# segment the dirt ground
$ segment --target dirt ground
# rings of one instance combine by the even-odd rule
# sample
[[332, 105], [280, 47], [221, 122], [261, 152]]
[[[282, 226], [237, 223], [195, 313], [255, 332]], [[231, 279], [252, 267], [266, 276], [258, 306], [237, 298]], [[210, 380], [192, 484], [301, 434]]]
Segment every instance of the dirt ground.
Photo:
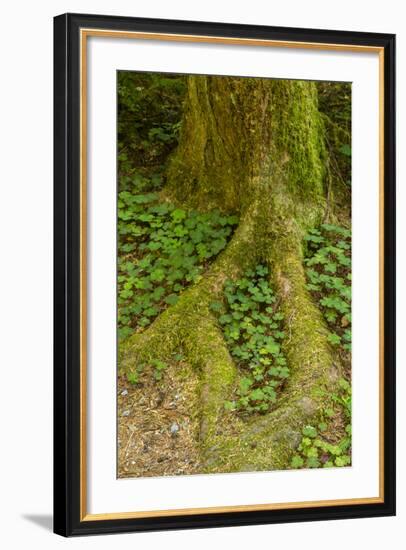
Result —
[[174, 368], [169, 368], [160, 381], [156, 381], [151, 373], [145, 372], [137, 385], [132, 385], [123, 377], [118, 377], [118, 478], [175, 475], [197, 473], [199, 468], [198, 439], [198, 394], [196, 390], [197, 376], [191, 376], [190, 370], [180, 363]]

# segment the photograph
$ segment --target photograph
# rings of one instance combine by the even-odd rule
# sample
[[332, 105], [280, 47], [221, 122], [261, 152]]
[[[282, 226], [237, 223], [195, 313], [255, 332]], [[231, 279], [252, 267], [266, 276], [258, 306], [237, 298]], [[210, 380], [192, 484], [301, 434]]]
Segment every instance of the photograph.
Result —
[[117, 478], [123, 478], [351, 467], [351, 167], [352, 83], [117, 70]]
[[54, 71], [55, 219], [54, 399], [55, 531], [62, 536], [384, 516], [395, 513], [395, 168], [394, 83], [395, 38], [394, 34], [96, 15], [63, 14], [55, 18]]

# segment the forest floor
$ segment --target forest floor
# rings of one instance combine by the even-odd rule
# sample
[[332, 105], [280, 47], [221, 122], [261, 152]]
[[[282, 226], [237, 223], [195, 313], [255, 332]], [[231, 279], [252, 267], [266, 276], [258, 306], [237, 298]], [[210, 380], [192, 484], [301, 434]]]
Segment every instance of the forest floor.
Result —
[[198, 380], [182, 375], [182, 368], [170, 368], [165, 374], [164, 381], [157, 383], [152, 377], [148, 378], [141, 384], [133, 385], [123, 375], [118, 378], [118, 446], [119, 464], [118, 477], [142, 477], [187, 474], [199, 472], [199, 452], [197, 444], [199, 428], [199, 418], [190, 414], [199, 409], [196, 387]]

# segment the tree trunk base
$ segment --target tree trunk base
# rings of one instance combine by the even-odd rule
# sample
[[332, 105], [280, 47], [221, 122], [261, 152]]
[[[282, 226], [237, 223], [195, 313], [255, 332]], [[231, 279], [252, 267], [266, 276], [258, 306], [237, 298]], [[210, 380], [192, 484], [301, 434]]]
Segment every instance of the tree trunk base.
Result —
[[[269, 242], [264, 243], [264, 237], [258, 240], [261, 218], [258, 214], [258, 206], [254, 205], [245, 215], [228, 246], [210, 268], [202, 280], [182, 293], [177, 303], [162, 313], [148, 329], [129, 338], [121, 350], [120, 369], [125, 375], [135, 370], [140, 363], [144, 364], [156, 359], [168, 361], [172, 355], [181, 352], [189, 364], [199, 375], [198, 391], [200, 396], [200, 433], [198, 438], [203, 472], [221, 472], [282, 469], [288, 467], [292, 453], [300, 442], [302, 428], [318, 419], [322, 409], [336, 388], [341, 368], [336, 364], [327, 339], [328, 333], [321, 314], [307, 291], [303, 266], [299, 233], [284, 225], [273, 224], [278, 230], [268, 236]], [[210, 309], [210, 303], [221, 298], [225, 279], [237, 279], [246, 270], [265, 258], [258, 256], [266, 250], [271, 279], [285, 319], [285, 338], [282, 348], [290, 369], [290, 375], [273, 411], [264, 415], [256, 415], [246, 420], [234, 413], [224, 411], [224, 402], [230, 399], [235, 388], [239, 373], [226, 346], [221, 329]]]

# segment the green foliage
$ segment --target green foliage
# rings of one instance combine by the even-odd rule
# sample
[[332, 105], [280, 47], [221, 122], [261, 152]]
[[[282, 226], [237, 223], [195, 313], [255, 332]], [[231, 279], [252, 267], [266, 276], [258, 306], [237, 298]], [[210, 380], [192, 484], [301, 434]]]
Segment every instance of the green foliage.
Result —
[[127, 376], [128, 381], [132, 384], [138, 384], [140, 381], [140, 379], [144, 370], [144, 366], [142, 363], [140, 366], [139, 364], [135, 370], [128, 373]]
[[340, 147], [339, 151], [344, 155], [348, 157], [351, 157], [352, 153], [351, 148], [348, 144], [344, 144]]
[[174, 353], [169, 357], [170, 363], [165, 362], [160, 360], [154, 359], [147, 363], [141, 363], [136, 366], [136, 368], [126, 373], [127, 381], [134, 385], [143, 384], [148, 379], [153, 379], [157, 383], [163, 380], [164, 375], [170, 364], [178, 363], [184, 359], [182, 354], [178, 353]]
[[225, 402], [225, 409], [232, 410], [266, 413], [276, 401], [277, 393], [289, 375], [289, 370], [281, 350], [281, 343], [284, 337], [282, 327], [283, 315], [279, 310], [279, 306], [268, 280], [268, 270], [266, 266], [258, 265], [254, 270], [246, 272], [242, 278], [236, 281], [229, 280], [225, 283], [224, 292], [224, 303], [216, 302], [211, 303], [211, 309], [216, 313], [232, 356], [244, 373], [239, 382], [239, 386], [236, 392], [236, 400]]
[[332, 346], [336, 347], [343, 353], [348, 355], [351, 350], [351, 232], [344, 228], [324, 223], [319, 229], [314, 229], [305, 237], [306, 245], [306, 273], [308, 282], [307, 286], [318, 303], [321, 309], [330, 330], [329, 339]]
[[[319, 229], [312, 230], [305, 238], [305, 260], [308, 288], [320, 307], [330, 331], [328, 338], [332, 346], [338, 351], [345, 362], [349, 363], [351, 346], [351, 234], [348, 229], [330, 224], [322, 224]], [[344, 378], [340, 378], [336, 394], [326, 396], [327, 400], [320, 423], [316, 426], [305, 426], [302, 431], [302, 440], [291, 462], [291, 468], [343, 467], [351, 464], [351, 384]], [[337, 425], [342, 423], [343, 418], [345, 422], [345, 435], [337, 441]], [[344, 433], [343, 427], [340, 433]]]
[[308, 425], [304, 427], [302, 432], [304, 436], [312, 438], [315, 438], [317, 435], [317, 429], [310, 425]]
[[168, 366], [165, 362], [158, 360], [152, 360], [152, 365], [154, 369], [154, 377], [156, 381], [160, 381], [162, 379], [164, 371], [166, 370]]
[[186, 85], [184, 76], [159, 73], [141, 73], [125, 71], [119, 71], [117, 77], [118, 105], [118, 146], [121, 175], [129, 173], [136, 165], [138, 169], [143, 166], [161, 165], [171, 150], [176, 146], [179, 132], [183, 98], [185, 93]]
[[[343, 378], [339, 382], [339, 388], [338, 392], [330, 397], [336, 410], [327, 408], [322, 412], [323, 421], [319, 423], [317, 427], [308, 425], [303, 428], [302, 433], [302, 438], [297, 450], [296, 454], [292, 457], [290, 466], [294, 469], [303, 468], [334, 467], [342, 467], [351, 465], [351, 387], [347, 380]], [[342, 412], [346, 421], [345, 436], [338, 441], [333, 441], [330, 432], [334, 435], [336, 428], [334, 425], [334, 418]]]
[[181, 291], [188, 285], [197, 281], [208, 264], [226, 245], [238, 220], [235, 216], [224, 215], [217, 210], [206, 213], [185, 210], [166, 203], [158, 203], [158, 194], [152, 191], [154, 184], [145, 178], [135, 178], [132, 182], [132, 192], [127, 190], [119, 192], [118, 201], [118, 309], [119, 337], [124, 339], [135, 330], [148, 326], [159, 313], [169, 305], [175, 304]]
[[319, 109], [323, 115], [325, 123], [325, 135], [329, 151], [329, 159], [330, 169], [334, 180], [344, 184], [348, 188], [351, 184], [351, 83], [325, 82], [317, 83], [319, 102]]

